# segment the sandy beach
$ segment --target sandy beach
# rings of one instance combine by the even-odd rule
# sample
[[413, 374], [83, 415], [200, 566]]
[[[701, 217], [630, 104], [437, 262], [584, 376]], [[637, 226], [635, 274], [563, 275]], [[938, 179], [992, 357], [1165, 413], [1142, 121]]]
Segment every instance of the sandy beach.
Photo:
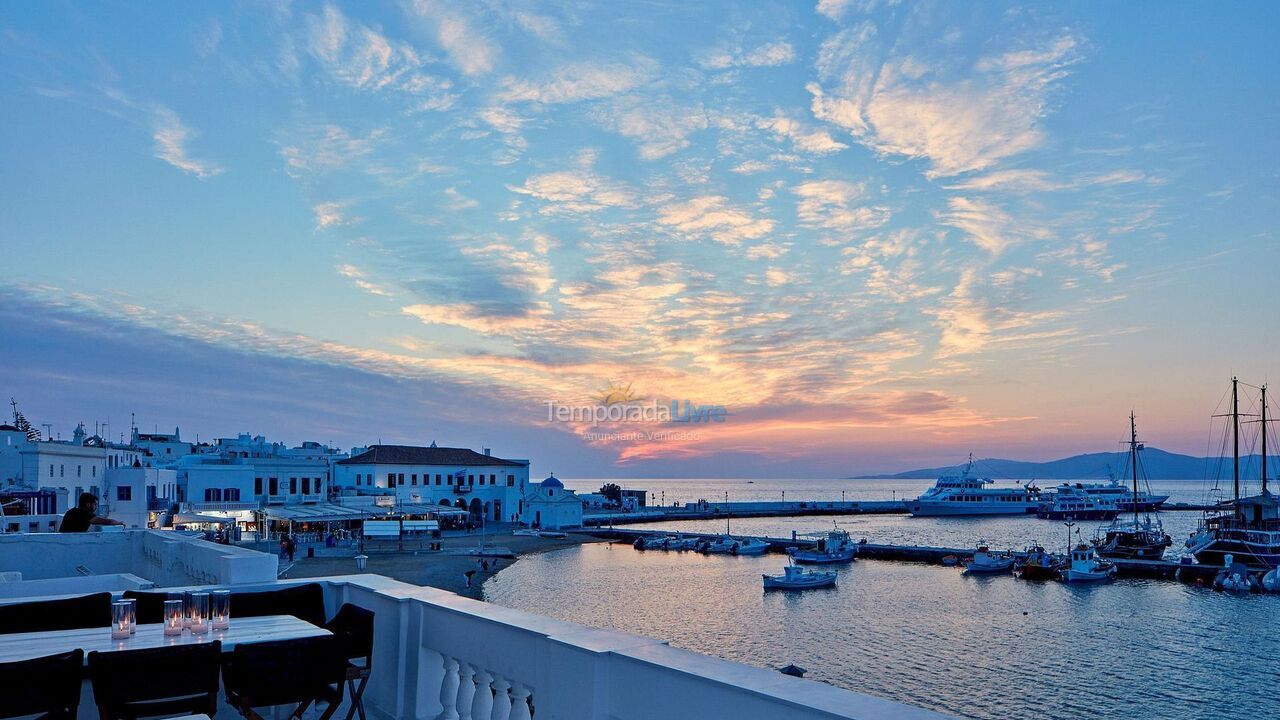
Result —
[[[388, 576], [404, 582], [448, 590], [467, 597], [481, 599], [481, 587], [486, 580], [521, 557], [603, 540], [585, 534], [569, 533], [563, 538], [544, 538], [506, 533], [490, 533], [485, 538], [487, 550], [509, 550], [516, 558], [480, 558], [466, 553], [476, 549], [481, 540], [480, 534], [449, 534], [440, 540], [442, 549], [438, 551], [416, 549], [416, 542], [401, 552], [390, 545], [383, 547], [366, 546], [365, 553], [368, 557], [365, 572]], [[317, 549], [317, 557], [306, 557], [306, 549], [300, 548], [295, 563], [282, 577], [299, 578], [356, 573], [354, 556], [359, 553], [355, 548]], [[468, 587], [466, 571], [475, 571]]]

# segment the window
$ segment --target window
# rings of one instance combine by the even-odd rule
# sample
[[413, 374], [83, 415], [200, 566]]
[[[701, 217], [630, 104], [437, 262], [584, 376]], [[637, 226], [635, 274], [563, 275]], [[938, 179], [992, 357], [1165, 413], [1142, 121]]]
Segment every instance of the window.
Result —
[[92, 466], [91, 467], [91, 475], [92, 477], [96, 477], [96, 465]]
[[49, 477], [52, 478], [54, 477], [54, 465], [50, 463], [50, 468]]
[[446, 484], [449, 485], [453, 485], [454, 477], [452, 474], [446, 477]]
[[263, 492], [263, 478], [259, 477], [255, 477], [254, 482], [254, 489], [255, 495], [261, 495]]
[[515, 483], [515, 476], [510, 473], [507, 477], [507, 487], [513, 487]]
[[205, 488], [204, 495], [205, 502], [222, 502], [222, 491], [218, 488]]
[[165, 450], [166, 450], [166, 454], [172, 454], [172, 449], [167, 447]]
[[278, 478], [270, 477], [268, 479], [268, 483], [269, 495], [279, 495], [279, 485]]
[[59, 467], [59, 476], [64, 478], [65, 474], [65, 466], [60, 464]]
[[303, 489], [303, 494], [307, 495], [311, 494], [311, 482], [309, 477], [304, 477], [302, 485]]
[[435, 474], [435, 483], [437, 486], [441, 485], [441, 477], [443, 477], [439, 474]]
[[223, 492], [224, 500], [231, 502], [236, 502], [240, 501], [240, 488], [226, 488]]
[[401, 474], [398, 474], [398, 485], [402, 487], [405, 483], [405, 477], [403, 473], [399, 473]]
[[131, 501], [131, 486], [119, 486], [117, 489], [117, 501]]
[[394, 487], [396, 483], [395, 480], [395, 473], [387, 473], [387, 487]]
[[417, 486], [418, 482], [418, 475], [416, 474], [412, 474], [411, 477], [411, 485], [413, 486]]
[[496, 474], [490, 474], [489, 479], [490, 486], [491, 485], [496, 485]]
[[75, 494], [74, 499], [78, 504], [78, 498], [83, 492], [83, 486], [75, 486]]
[[473, 485], [475, 484], [475, 476], [473, 475], [468, 475], [468, 484]]

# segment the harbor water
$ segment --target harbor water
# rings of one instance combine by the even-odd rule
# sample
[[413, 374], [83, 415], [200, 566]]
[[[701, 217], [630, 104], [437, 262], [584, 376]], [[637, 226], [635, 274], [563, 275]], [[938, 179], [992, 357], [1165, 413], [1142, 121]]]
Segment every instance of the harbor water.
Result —
[[[837, 588], [800, 592], [762, 591], [761, 574], [781, 572], [783, 556], [737, 557], [635, 550], [626, 545], [594, 544], [523, 558], [484, 585], [486, 600], [592, 625], [658, 637], [677, 646], [768, 668], [795, 663], [809, 670], [809, 678], [967, 718], [1207, 718], [1280, 717], [1280, 694], [1274, 690], [1280, 668], [1280, 596], [1228, 594], [1168, 581], [1123, 578], [1097, 587], [1023, 581], [1012, 576], [965, 577], [958, 568], [865, 560], [840, 568]], [[733, 521], [733, 534], [785, 535], [828, 528], [833, 521], [871, 542], [969, 546], [982, 537], [996, 547], [1023, 547], [1036, 539], [1055, 551], [1066, 542], [1063, 524], [1031, 518], [921, 518], [877, 516], [742, 519]], [[789, 499], [834, 499], [817, 493], [845, 490], [847, 499], [882, 499], [894, 491], [919, 494], [929, 481], [701, 481], [701, 488], [670, 487], [683, 481], [649, 481], [644, 489], [693, 494], [686, 501], [730, 493], [730, 500], [777, 499], [782, 484]], [[1173, 511], [1161, 515], [1178, 549], [1199, 513]], [[1172, 495], [1172, 501], [1202, 502], [1201, 483], [1152, 483], [1154, 490]], [[723, 521], [685, 521], [644, 527], [723, 532]], [[1081, 523], [1085, 536], [1099, 523]], [[595, 480], [580, 489], [598, 489]]]

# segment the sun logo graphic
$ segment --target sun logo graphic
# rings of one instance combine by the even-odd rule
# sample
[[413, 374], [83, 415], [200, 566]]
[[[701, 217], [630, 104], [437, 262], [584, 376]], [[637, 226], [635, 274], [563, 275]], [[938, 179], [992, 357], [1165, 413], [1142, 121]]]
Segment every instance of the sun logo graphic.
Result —
[[595, 399], [603, 405], [608, 406], [633, 402], [643, 399], [632, 389], [632, 383], [628, 383], [624, 386], [611, 380], [603, 390], [596, 394]]

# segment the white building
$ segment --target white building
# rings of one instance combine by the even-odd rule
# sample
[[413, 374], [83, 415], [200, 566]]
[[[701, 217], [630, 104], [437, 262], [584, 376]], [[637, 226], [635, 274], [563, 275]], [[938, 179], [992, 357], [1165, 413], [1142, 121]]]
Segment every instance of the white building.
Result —
[[130, 528], [143, 528], [156, 527], [161, 514], [168, 510], [176, 496], [177, 474], [175, 470], [139, 467], [109, 468], [105, 474], [105, 482], [98, 513], [120, 521]]
[[583, 503], [573, 490], [566, 489], [561, 481], [552, 475], [533, 488], [526, 496], [524, 504], [525, 509], [520, 518], [526, 524], [543, 529], [552, 530], [581, 527], [583, 523]]
[[346, 494], [370, 494], [393, 493], [400, 503], [445, 505], [468, 510], [473, 517], [514, 523], [522, 514], [524, 496], [528, 482], [528, 460], [512, 460], [492, 456], [487, 448], [483, 454], [469, 449], [433, 446], [427, 447], [391, 445], [372, 445], [361, 453], [333, 463], [334, 488]]
[[148, 466], [162, 466], [173, 462], [180, 458], [193, 452], [193, 443], [181, 441], [179, 428], [175, 428], [174, 434], [152, 433], [140, 433], [136, 427], [132, 429], [131, 445], [144, 451], [143, 465]]

